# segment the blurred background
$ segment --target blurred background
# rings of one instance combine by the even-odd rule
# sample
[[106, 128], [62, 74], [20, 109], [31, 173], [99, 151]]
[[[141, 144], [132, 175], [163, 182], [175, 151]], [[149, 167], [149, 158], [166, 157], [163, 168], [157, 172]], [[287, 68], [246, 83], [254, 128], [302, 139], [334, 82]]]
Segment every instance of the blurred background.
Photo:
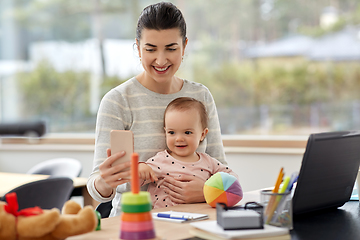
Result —
[[[313, 132], [336, 130], [351, 130], [360, 128], [360, 0], [176, 0], [171, 1], [180, 8], [186, 18], [189, 41], [183, 62], [177, 76], [193, 81], [203, 83], [210, 89], [216, 101], [223, 134], [270, 135], [307, 135]], [[0, 122], [43, 120], [47, 123], [47, 133], [94, 133], [97, 109], [102, 96], [112, 88], [142, 71], [142, 69], [134, 43], [136, 23], [140, 13], [144, 7], [158, 1], [139, 0], [0, 0]]]

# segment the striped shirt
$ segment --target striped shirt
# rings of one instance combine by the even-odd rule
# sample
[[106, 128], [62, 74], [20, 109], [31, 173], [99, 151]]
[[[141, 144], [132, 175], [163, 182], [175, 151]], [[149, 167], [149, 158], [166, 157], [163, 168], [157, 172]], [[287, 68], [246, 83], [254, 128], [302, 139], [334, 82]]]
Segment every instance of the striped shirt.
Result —
[[[94, 199], [100, 202], [104, 202], [112, 200], [113, 208], [110, 216], [115, 216], [120, 214], [121, 210], [120, 203], [121, 197], [121, 193], [130, 190], [130, 184], [125, 184], [119, 185], [110, 197], [106, 198], [102, 197], [96, 190], [94, 184], [95, 179], [99, 176], [99, 165], [107, 158], [106, 149], [110, 147], [110, 130], [131, 130], [134, 135], [134, 151], [139, 154], [139, 161], [144, 162], [157, 153], [166, 149], [165, 132], [163, 126], [163, 117], [166, 106], [174, 99], [180, 97], [192, 97], [204, 103], [208, 112], [209, 120], [209, 131], [206, 137], [198, 147], [197, 152], [204, 152], [215, 158], [224, 164], [226, 164], [222, 142], [219, 122], [216, 107], [212, 96], [209, 90], [202, 84], [184, 80], [182, 88], [179, 92], [171, 94], [160, 94], [149, 90], [139, 83], [135, 77], [134, 77], [112, 89], [105, 95], [101, 101], [98, 112], [96, 126], [94, 159], [93, 162], [93, 171], [88, 180], [87, 187], [90, 194]], [[146, 190], [146, 186], [141, 190]]]

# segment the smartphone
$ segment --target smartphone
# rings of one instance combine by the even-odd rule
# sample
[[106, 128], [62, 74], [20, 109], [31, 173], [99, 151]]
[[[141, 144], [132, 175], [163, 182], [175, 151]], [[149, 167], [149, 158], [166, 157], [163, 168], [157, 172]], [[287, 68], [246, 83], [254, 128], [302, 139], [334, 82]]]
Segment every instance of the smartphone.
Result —
[[[128, 130], [111, 130], [110, 135], [110, 139], [111, 153], [112, 155], [121, 151], [125, 151], [125, 155], [119, 159], [115, 161], [112, 165], [117, 165], [123, 162], [130, 161], [132, 155], [134, 151], [134, 139], [132, 131]], [[130, 170], [128, 169], [124, 169], [124, 171]]]

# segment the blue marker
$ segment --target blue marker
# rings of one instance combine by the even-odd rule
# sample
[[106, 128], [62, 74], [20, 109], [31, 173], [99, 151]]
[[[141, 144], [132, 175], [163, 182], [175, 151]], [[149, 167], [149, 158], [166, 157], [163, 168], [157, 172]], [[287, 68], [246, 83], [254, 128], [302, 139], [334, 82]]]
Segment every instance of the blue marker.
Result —
[[291, 179], [288, 186], [286, 190], [286, 192], [291, 191], [294, 184], [297, 180], [298, 176], [298, 173], [296, 172], [294, 172], [291, 177]]
[[158, 213], [157, 216], [157, 217], [164, 218], [176, 219], [183, 220], [189, 220], [193, 219], [193, 217], [185, 215], [173, 214]]

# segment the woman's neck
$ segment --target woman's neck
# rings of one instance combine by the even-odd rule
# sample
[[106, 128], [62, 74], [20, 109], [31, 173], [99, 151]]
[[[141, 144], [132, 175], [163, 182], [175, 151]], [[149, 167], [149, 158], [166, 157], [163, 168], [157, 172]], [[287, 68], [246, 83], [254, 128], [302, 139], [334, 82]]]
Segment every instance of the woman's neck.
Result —
[[180, 91], [183, 85], [183, 80], [175, 76], [165, 82], [158, 82], [155, 80], [151, 78], [146, 75], [146, 72], [143, 72], [136, 76], [137, 79], [143, 86], [152, 91], [161, 94], [171, 94], [176, 93]]

